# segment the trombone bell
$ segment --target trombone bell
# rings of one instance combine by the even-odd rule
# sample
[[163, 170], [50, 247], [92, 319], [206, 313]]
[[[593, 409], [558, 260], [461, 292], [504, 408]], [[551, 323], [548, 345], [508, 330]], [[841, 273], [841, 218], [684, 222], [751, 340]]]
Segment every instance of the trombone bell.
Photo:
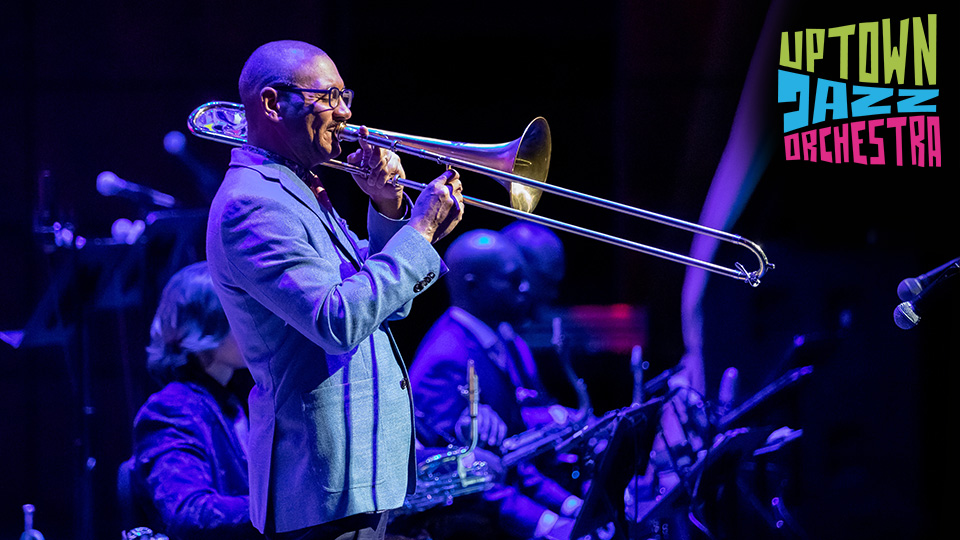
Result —
[[[523, 177], [544, 184], [548, 175], [552, 144], [549, 126], [545, 118], [537, 117], [529, 123], [521, 137], [511, 142], [500, 144], [477, 144], [443, 140], [369, 128], [369, 139], [375, 139], [374, 144], [385, 147], [395, 147], [399, 144], [404, 145], [404, 151], [408, 153], [422, 152], [440, 155], [444, 158], [451, 158], [467, 161], [473, 164]], [[526, 213], [532, 213], [539, 201], [543, 191], [534, 187], [501, 178], [495, 178], [510, 194], [510, 207]], [[341, 139], [354, 142], [362, 138], [358, 126], [342, 124], [338, 134]]]

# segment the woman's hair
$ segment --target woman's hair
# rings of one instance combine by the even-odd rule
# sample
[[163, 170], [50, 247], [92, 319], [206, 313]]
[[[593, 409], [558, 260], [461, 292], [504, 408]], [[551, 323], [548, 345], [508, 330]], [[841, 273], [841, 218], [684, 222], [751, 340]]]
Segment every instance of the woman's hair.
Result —
[[147, 347], [147, 368], [153, 378], [161, 384], [182, 380], [198, 369], [203, 370], [196, 353], [217, 348], [229, 334], [229, 325], [213, 286], [206, 262], [198, 262], [185, 267], [174, 274], [163, 289], [157, 310], [150, 329], [151, 342]]

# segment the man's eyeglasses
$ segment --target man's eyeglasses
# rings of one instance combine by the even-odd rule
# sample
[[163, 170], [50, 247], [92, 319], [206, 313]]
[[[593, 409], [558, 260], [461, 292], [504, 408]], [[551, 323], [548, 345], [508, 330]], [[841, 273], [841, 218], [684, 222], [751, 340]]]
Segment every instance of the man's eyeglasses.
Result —
[[348, 109], [351, 107], [354, 95], [353, 90], [347, 89], [332, 88], [328, 89], [307, 89], [285, 84], [275, 84], [270, 86], [277, 90], [283, 91], [320, 94], [325, 95], [327, 104], [333, 109], [336, 109], [342, 98]]

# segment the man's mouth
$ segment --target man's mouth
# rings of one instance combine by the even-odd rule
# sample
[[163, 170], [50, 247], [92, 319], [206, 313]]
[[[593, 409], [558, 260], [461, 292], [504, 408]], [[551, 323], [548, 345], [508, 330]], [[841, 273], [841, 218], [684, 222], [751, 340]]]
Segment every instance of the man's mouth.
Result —
[[340, 152], [341, 142], [337, 135], [338, 130], [336, 125], [321, 132], [317, 140], [318, 145], [322, 148], [326, 148], [326, 151], [330, 151], [337, 155]]

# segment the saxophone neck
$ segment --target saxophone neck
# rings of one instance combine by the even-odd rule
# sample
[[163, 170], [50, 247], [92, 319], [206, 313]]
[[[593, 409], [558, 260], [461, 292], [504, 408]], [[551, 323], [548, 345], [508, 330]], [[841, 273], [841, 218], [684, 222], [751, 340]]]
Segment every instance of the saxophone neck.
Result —
[[44, 540], [43, 534], [39, 531], [33, 528], [33, 515], [35, 511], [35, 507], [31, 504], [26, 504], [22, 507], [24, 514], [24, 531], [20, 537], [20, 540]]

